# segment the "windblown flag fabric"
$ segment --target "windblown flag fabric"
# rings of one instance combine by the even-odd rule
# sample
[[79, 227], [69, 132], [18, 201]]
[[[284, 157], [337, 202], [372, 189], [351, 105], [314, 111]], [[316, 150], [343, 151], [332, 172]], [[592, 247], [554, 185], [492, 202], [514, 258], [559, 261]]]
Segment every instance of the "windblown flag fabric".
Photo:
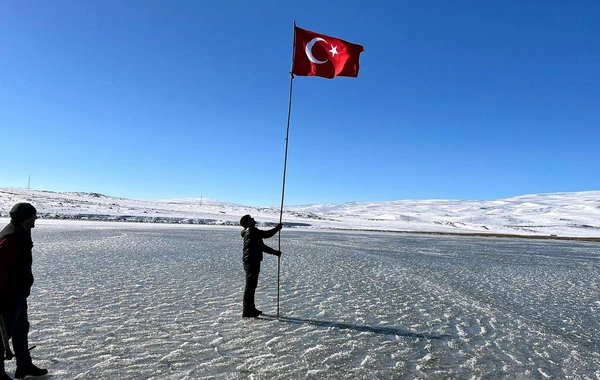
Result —
[[295, 26], [295, 46], [292, 73], [299, 76], [317, 76], [331, 79], [337, 76], [357, 77], [359, 70], [359, 59], [360, 53], [364, 51], [363, 46], [355, 44], [333, 37], [320, 34], [299, 28]]

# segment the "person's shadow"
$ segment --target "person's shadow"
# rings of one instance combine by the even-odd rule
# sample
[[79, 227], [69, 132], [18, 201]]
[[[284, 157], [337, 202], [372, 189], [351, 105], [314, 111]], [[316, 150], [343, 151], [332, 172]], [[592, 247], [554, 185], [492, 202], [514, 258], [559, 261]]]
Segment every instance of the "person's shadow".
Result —
[[443, 340], [451, 338], [453, 336], [444, 334], [439, 335], [415, 333], [401, 328], [376, 326], [376, 327], [350, 324], [346, 323], [325, 321], [319, 320], [298, 318], [282, 316], [278, 318], [276, 315], [262, 314], [261, 317], [269, 319], [280, 320], [278, 321], [301, 325], [307, 324], [319, 327], [331, 328], [335, 328], [343, 330], [350, 330], [358, 332], [369, 332], [377, 334], [399, 336], [418, 339], [439, 340]]

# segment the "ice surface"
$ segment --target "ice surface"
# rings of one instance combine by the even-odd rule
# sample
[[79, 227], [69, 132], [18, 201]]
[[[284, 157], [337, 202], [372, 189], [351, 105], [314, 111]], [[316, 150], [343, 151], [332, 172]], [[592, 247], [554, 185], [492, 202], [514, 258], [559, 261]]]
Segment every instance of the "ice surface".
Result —
[[[281, 318], [241, 319], [241, 300], [244, 283], [239, 228], [95, 222], [61, 222], [41, 220], [33, 232], [35, 285], [29, 301], [34, 362], [49, 369], [53, 379], [329, 379], [454, 378], [553, 378], [592, 379], [600, 377], [600, 348], [598, 316], [600, 309], [600, 247], [597, 243], [373, 233], [353, 233], [283, 230], [281, 237]], [[276, 310], [277, 258], [265, 254], [257, 295], [257, 306], [271, 316]], [[277, 248], [277, 236], [266, 242]], [[6, 362], [9, 373], [14, 369], [14, 362]]]

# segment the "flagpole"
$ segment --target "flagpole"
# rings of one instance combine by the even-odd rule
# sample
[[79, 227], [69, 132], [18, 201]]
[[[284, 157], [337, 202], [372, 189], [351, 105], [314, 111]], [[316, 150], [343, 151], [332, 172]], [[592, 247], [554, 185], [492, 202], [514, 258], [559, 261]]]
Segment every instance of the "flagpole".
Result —
[[[295, 45], [295, 34], [296, 24], [294, 20], [294, 32], [292, 58], [292, 68], [290, 71], [290, 86], [289, 97], [288, 112], [286, 133], [285, 142], [285, 149], [283, 173], [281, 202], [279, 223], [282, 223], [283, 210], [284, 204], [285, 192], [286, 178], [287, 164], [289, 140], [289, 136], [292, 104], [293, 84], [294, 75], [293, 74], [293, 68]], [[280, 315], [280, 279], [281, 257], [280, 255], [278, 258], [277, 285], [277, 319]], [[281, 230], [278, 235], [279, 241], [279, 251], [281, 251]]]

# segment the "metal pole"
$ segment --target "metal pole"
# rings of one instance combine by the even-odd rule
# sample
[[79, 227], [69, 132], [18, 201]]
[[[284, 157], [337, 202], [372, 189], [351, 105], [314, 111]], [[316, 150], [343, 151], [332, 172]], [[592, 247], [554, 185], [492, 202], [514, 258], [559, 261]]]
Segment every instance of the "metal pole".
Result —
[[[294, 77], [293, 72], [293, 60], [295, 48], [295, 32], [296, 24], [294, 20], [294, 31], [292, 59], [292, 69], [290, 72], [290, 87], [289, 96], [288, 113], [286, 133], [285, 141], [285, 145], [284, 166], [283, 171], [282, 192], [279, 223], [282, 223], [282, 219], [284, 203], [285, 193], [286, 177], [287, 163], [289, 140], [289, 135], [291, 116], [292, 103], [293, 85], [293, 81]], [[277, 319], [280, 315], [280, 279], [281, 257], [278, 257], [277, 289]], [[279, 251], [281, 251], [281, 230], [278, 235], [279, 245]]]

